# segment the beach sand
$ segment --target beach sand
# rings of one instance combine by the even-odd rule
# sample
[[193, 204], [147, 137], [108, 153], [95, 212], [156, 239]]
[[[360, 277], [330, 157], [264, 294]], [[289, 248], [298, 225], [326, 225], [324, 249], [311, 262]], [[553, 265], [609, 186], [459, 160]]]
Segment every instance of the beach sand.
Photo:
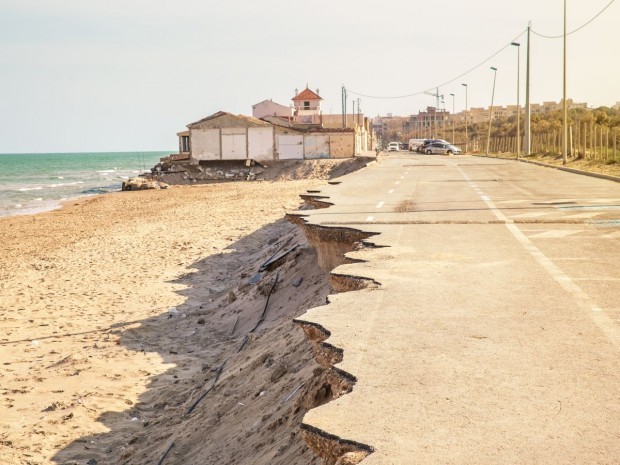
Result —
[[[299, 195], [326, 182], [309, 179], [253, 183], [233, 183], [177, 187], [167, 190], [109, 194], [70, 203], [60, 210], [31, 216], [0, 219], [0, 239], [3, 245], [0, 257], [0, 464], [79, 464], [156, 463], [173, 443], [165, 463], [319, 463], [302, 441], [297, 430], [304, 411], [323, 400], [307, 398], [320, 387], [322, 370], [312, 359], [310, 344], [290, 319], [311, 306], [323, 304], [329, 291], [328, 279], [316, 264], [316, 256], [299, 231], [282, 217], [300, 205]], [[266, 271], [261, 282], [249, 286], [248, 281], [261, 263], [282, 246], [299, 246], [276, 270]], [[259, 318], [276, 273], [280, 274], [264, 325], [251, 335], [242, 353], [232, 356]], [[187, 410], [219, 375], [219, 386], [187, 416]], [[225, 360], [225, 369], [216, 373]]]

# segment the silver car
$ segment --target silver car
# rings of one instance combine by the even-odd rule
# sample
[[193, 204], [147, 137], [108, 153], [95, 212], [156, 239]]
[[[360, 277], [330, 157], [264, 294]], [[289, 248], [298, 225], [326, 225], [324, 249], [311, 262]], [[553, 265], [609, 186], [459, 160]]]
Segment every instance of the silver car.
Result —
[[425, 147], [425, 154], [446, 154], [450, 155], [463, 153], [460, 147], [455, 146], [448, 143], [440, 142], [434, 142]]

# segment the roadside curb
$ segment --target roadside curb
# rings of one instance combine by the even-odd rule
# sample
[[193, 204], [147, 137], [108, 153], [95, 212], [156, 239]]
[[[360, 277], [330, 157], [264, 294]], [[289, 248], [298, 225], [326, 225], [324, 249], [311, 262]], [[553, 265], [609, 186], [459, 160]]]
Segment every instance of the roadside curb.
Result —
[[544, 167], [551, 168], [576, 174], [582, 175], [608, 180], [615, 182], [620, 182], [620, 177], [587, 171], [561, 166], [554, 165], [536, 161], [523, 159], [524, 158], [507, 158], [492, 156], [472, 155], [481, 158], [493, 158], [502, 160], [522, 162], [536, 165]]

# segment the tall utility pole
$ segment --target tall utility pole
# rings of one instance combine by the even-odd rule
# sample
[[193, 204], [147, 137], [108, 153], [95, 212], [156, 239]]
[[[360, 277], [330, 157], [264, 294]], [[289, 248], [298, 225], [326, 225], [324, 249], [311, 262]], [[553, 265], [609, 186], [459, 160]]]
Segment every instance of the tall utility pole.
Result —
[[455, 94], [453, 93], [448, 94], [451, 96], [453, 101], [452, 110], [452, 118], [451, 116], [452, 122], [452, 142], [454, 145], [455, 141]]
[[341, 93], [342, 103], [342, 127], [346, 129], [347, 115], [347, 93], [346, 89], [344, 85], [342, 85]]
[[564, 51], [563, 55], [563, 164], [567, 164], [568, 142], [568, 122], [567, 99], [567, 27], [567, 2], [564, 0], [564, 4], [563, 47]]
[[529, 156], [531, 153], [531, 118], [530, 95], [530, 42], [531, 22], [529, 22], [527, 29], [527, 48], [526, 71], [526, 86], [525, 109], [525, 130], [523, 147], [525, 156]]
[[465, 87], [465, 139], [466, 137], [465, 146], [465, 153], [468, 153], [468, 84], [464, 83], [461, 85]]
[[516, 157], [519, 158], [520, 156], [520, 140], [521, 136], [520, 125], [520, 43], [512, 42], [511, 45], [516, 46], [517, 50], [517, 58], [518, 56], [517, 65], [517, 135], [516, 139], [517, 143], [516, 152]]
[[486, 150], [486, 156], [490, 155], [489, 154], [490, 144], [491, 129], [492, 123], [494, 96], [496, 80], [497, 68], [493, 67], [489, 68], [494, 72], [493, 87], [491, 105], [489, 111], [489, 119], [488, 132]]

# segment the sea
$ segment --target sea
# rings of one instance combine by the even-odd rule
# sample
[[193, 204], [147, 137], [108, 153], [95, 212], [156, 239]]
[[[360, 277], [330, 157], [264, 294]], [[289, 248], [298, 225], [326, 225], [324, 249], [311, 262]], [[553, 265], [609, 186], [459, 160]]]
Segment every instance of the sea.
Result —
[[150, 168], [156, 165], [161, 157], [168, 155], [172, 151], [148, 151], [150, 152], [55, 153], [0, 154], [0, 217], [16, 215], [29, 215], [60, 208], [63, 201], [88, 196], [98, 195], [120, 190], [122, 181], [144, 172], [150, 172]]

